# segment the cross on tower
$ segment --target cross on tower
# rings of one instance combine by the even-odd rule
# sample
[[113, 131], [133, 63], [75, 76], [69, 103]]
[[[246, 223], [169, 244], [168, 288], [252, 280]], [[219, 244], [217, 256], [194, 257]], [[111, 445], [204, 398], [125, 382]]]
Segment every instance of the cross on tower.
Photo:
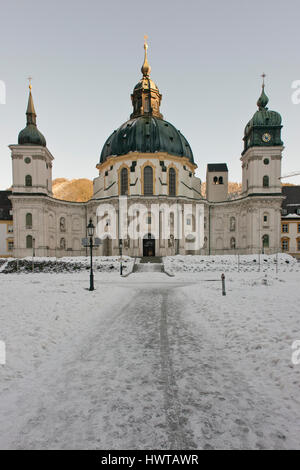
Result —
[[32, 87], [31, 83], [32, 77], [31, 76], [28, 77], [29, 84], [29, 88], [31, 91]]
[[264, 73], [260, 76], [263, 78], [263, 83], [262, 85], [264, 88], [265, 84], [265, 80], [266, 74]]
[[147, 42], [148, 36], [149, 35], [144, 35], [144, 45], [146, 49], [148, 46]]

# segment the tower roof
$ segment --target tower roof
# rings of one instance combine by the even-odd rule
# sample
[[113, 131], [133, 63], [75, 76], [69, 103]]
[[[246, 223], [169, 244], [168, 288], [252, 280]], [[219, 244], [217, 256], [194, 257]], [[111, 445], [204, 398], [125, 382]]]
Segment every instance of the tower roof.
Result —
[[33, 101], [32, 92], [31, 93], [32, 87], [31, 82], [29, 85], [29, 92], [28, 103], [26, 113], [26, 127], [19, 133], [18, 140], [18, 145], [37, 145], [46, 147], [46, 142], [45, 138], [42, 133], [38, 129], [36, 123], [36, 114]]
[[[268, 109], [267, 106], [269, 99], [265, 92], [265, 84], [263, 79], [262, 89], [261, 94], [257, 102], [258, 109], [255, 113], [252, 118], [247, 124], [245, 128], [245, 135], [247, 135], [252, 128], [257, 126], [268, 127], [277, 126], [281, 126], [282, 120], [281, 116], [278, 112], [274, 111]], [[266, 76], [263, 74], [263, 78]]]
[[186, 157], [194, 164], [193, 154], [190, 145], [186, 139], [171, 123], [153, 116], [140, 116], [126, 122], [111, 134], [105, 143], [101, 152], [100, 163], [102, 163], [110, 156], [116, 156], [125, 155], [131, 152], [152, 153], [161, 152], [165, 152], [175, 156]]

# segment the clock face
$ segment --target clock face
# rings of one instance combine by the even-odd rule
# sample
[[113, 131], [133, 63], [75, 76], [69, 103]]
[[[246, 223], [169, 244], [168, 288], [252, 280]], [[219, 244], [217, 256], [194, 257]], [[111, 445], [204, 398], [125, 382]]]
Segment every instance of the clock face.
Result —
[[271, 138], [271, 135], [268, 133], [264, 133], [262, 137], [262, 140], [267, 143], [270, 142]]

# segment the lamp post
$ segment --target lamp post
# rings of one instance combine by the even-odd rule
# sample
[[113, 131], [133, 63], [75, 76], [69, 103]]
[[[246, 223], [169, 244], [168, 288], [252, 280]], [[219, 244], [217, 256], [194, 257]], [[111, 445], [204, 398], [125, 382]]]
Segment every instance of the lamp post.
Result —
[[122, 252], [123, 242], [121, 238], [119, 241], [119, 246], [120, 262], [120, 275], [122, 275], [123, 268], [122, 265]]
[[92, 222], [92, 220], [90, 217], [89, 223], [87, 227], [87, 234], [89, 238], [90, 254], [90, 286], [89, 290], [92, 291], [94, 290], [94, 281], [93, 266], [93, 262], [92, 258], [93, 254], [93, 242], [94, 230], [95, 228]]

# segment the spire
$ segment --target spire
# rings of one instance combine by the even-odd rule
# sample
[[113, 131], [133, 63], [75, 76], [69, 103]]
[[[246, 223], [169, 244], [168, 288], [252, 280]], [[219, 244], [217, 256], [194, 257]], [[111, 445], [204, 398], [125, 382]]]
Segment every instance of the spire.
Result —
[[33, 101], [32, 92], [31, 94], [32, 87], [31, 83], [32, 77], [30, 77], [28, 78], [29, 82], [29, 93], [28, 104], [26, 113], [27, 119], [27, 125], [29, 125], [31, 124], [36, 126], [36, 114]]
[[262, 87], [262, 91], [260, 96], [257, 102], [257, 107], [258, 105], [259, 110], [263, 110], [263, 109], [267, 110], [268, 108], [266, 107], [269, 101], [269, 99], [265, 93], [264, 88], [265, 90], [265, 82], [264, 80], [266, 76], [267, 75], [263, 73], [262, 76], [263, 80]]
[[147, 116], [154, 116], [163, 119], [163, 117], [160, 111], [160, 105], [162, 96], [159, 92], [158, 88], [154, 82], [150, 77], [150, 73], [151, 69], [147, 59], [147, 51], [148, 47], [147, 40], [148, 36], [144, 36], [144, 48], [145, 52], [144, 61], [143, 65], [141, 69], [143, 76], [134, 88], [131, 98], [133, 106], [133, 112], [130, 116], [131, 119], [139, 117], [144, 115]]
[[148, 62], [147, 57], [147, 52], [148, 46], [147, 41], [148, 37], [146, 34], [144, 37], [144, 51], [145, 49], [144, 61], [143, 65], [141, 69], [144, 78], [149, 78], [151, 70], [151, 68]]
[[28, 103], [27, 107], [26, 114], [27, 119], [26, 126], [19, 134], [18, 139], [18, 145], [37, 145], [41, 146], [46, 147], [46, 142], [45, 138], [42, 133], [38, 129], [36, 123], [36, 114], [35, 110], [31, 91], [32, 89], [31, 81], [31, 77], [29, 77], [29, 94]]

